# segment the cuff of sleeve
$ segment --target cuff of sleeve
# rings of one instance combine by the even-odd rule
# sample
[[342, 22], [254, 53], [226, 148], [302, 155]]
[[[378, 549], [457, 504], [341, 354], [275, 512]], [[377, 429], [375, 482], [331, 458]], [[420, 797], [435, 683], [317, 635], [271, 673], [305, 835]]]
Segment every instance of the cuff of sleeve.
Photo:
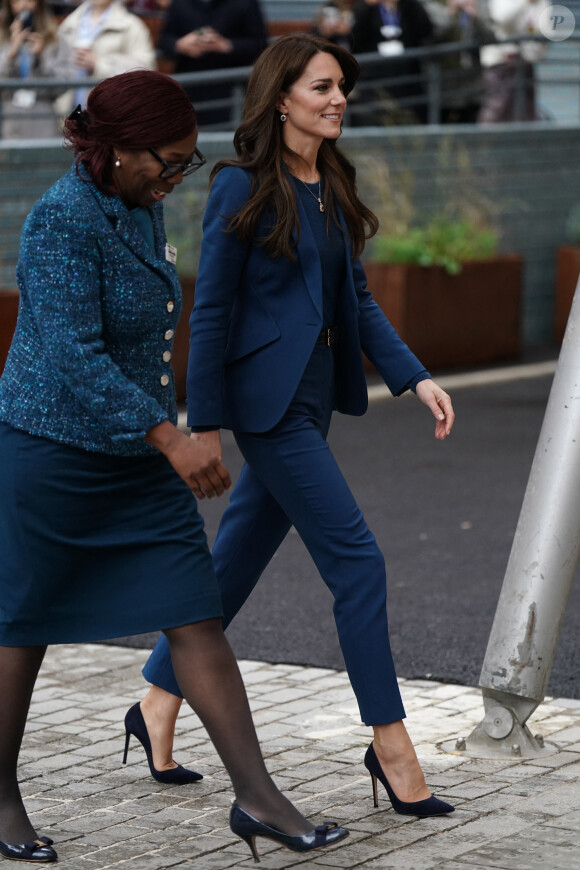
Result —
[[201, 433], [211, 431], [219, 430], [221, 426], [215, 425], [201, 425], [197, 426], [191, 426], [191, 433]]
[[119, 442], [139, 439], [140, 440], [144, 439], [147, 433], [153, 427], [169, 419], [168, 414], [163, 410], [159, 408], [159, 413], [150, 417], [149, 421], [143, 424], [143, 428], [138, 430], [125, 429], [111, 433], [110, 437], [113, 442]]
[[423, 380], [431, 378], [431, 374], [426, 370], [422, 370], [409, 381], [402, 389], [398, 395], [403, 394], [406, 390], [410, 389], [412, 392], [416, 392], [416, 387], [419, 382]]

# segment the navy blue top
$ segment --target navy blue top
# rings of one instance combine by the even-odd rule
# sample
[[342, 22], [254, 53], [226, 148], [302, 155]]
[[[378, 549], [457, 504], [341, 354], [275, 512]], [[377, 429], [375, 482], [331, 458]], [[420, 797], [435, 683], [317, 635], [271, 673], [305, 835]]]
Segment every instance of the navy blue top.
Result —
[[[291, 175], [296, 191], [305, 210], [313, 234], [320, 258], [322, 275], [323, 299], [323, 329], [334, 326], [336, 321], [338, 294], [345, 281], [345, 235], [336, 224], [331, 220], [327, 229], [326, 213], [320, 211], [320, 205], [318, 201], [319, 191], [324, 206], [323, 182], [306, 183]], [[413, 377], [404, 387], [414, 392], [419, 381], [429, 378], [430, 374], [425, 369]]]
[[[296, 192], [305, 210], [319, 254], [321, 266], [323, 298], [323, 329], [336, 325], [336, 317], [338, 293], [345, 280], [345, 255], [344, 234], [336, 224], [331, 220], [327, 229], [327, 214], [320, 211], [318, 200], [319, 190], [319, 182], [308, 184], [291, 175]], [[320, 182], [321, 198], [324, 204], [323, 181]]]

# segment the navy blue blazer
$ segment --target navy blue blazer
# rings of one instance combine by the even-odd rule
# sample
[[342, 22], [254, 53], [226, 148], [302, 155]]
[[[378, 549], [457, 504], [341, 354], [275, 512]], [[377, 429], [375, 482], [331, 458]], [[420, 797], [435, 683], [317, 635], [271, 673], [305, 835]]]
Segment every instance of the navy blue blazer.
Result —
[[168, 356], [181, 305], [181, 291], [175, 268], [166, 258], [162, 206], [159, 202], [150, 209], [153, 222], [155, 249], [151, 249], [119, 197], [102, 194], [90, 180], [81, 180], [73, 168], [34, 205], [23, 227], [17, 277], [21, 295], [17, 326], [0, 385], [0, 419], [16, 428], [91, 451], [125, 455], [155, 454], [155, 449], [142, 440], [147, 430], [166, 419], [176, 420], [173, 374]]
[[[226, 167], [219, 172], [212, 185], [204, 218], [202, 247], [191, 322], [191, 338], [187, 385], [189, 426], [219, 426], [250, 432], [266, 432], [279, 422], [291, 402], [322, 327], [322, 277], [318, 250], [304, 210], [298, 200], [301, 233], [296, 247], [297, 263], [269, 257], [263, 246], [243, 242], [227, 230], [228, 218], [237, 213], [248, 199], [252, 174], [237, 167]], [[336, 410], [358, 416], [367, 410], [368, 396], [361, 349], [365, 352], [394, 395], [399, 395], [424, 367], [402, 341], [368, 291], [361, 261], [353, 259], [346, 243], [346, 282], [339, 295], [337, 323], [341, 334], [336, 352]], [[268, 232], [268, 217], [263, 218], [257, 237]]]

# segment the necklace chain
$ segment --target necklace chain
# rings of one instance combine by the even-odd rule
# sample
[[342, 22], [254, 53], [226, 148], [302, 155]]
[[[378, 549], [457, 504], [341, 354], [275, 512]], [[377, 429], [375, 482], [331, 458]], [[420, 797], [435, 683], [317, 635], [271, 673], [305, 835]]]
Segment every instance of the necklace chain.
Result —
[[321, 180], [318, 181], [318, 196], [312, 191], [308, 184], [301, 179], [297, 179], [301, 181], [307, 190], [311, 195], [317, 201], [319, 205], [319, 211], [324, 214], [325, 209], [324, 204], [321, 198]]

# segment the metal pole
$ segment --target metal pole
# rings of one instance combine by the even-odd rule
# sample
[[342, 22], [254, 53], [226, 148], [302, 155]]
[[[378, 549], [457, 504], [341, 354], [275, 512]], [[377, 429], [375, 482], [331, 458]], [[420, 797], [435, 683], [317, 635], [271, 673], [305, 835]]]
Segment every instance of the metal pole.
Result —
[[558, 748], [545, 746], [542, 740], [534, 737], [526, 726], [527, 719], [544, 698], [572, 582], [580, 552], [580, 283], [579, 279], [528, 482], [480, 677], [486, 716], [469, 737], [443, 746], [447, 750], [464, 752], [468, 755], [490, 757], [551, 754]]

